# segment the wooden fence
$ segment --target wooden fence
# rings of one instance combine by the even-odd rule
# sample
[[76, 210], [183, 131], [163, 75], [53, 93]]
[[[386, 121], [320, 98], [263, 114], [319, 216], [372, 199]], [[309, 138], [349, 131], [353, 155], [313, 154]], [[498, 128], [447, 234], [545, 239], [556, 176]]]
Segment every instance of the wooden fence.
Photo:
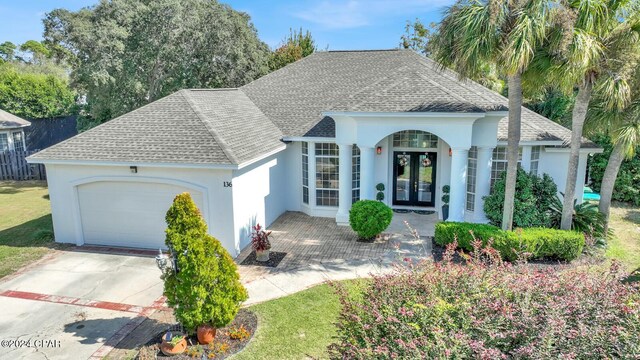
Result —
[[0, 152], [0, 180], [46, 180], [45, 166], [41, 164], [28, 164], [25, 158], [39, 150], [30, 150], [28, 151], [6, 151]]

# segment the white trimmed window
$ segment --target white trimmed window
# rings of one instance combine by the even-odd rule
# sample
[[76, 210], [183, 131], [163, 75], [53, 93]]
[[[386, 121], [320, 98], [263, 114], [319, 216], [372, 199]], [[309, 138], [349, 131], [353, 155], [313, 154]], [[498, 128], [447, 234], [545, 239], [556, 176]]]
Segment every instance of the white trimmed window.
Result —
[[438, 144], [438, 137], [432, 133], [416, 130], [408, 130], [404, 131], [400, 131], [393, 134], [393, 147], [404, 148], [437, 148]]
[[360, 152], [359, 148], [355, 145], [353, 145], [352, 150], [352, 204], [360, 200]]
[[533, 175], [538, 175], [538, 168], [540, 156], [541, 148], [541, 146], [533, 146], [531, 152], [530, 173], [535, 174]]
[[331, 143], [315, 143], [316, 172], [316, 206], [331, 206], [338, 207], [339, 181], [339, 158], [338, 145]]
[[8, 137], [7, 133], [0, 133], [0, 151], [8, 151], [9, 149]]
[[469, 151], [468, 154], [467, 179], [466, 200], [466, 211], [474, 211], [475, 205], [476, 180], [477, 168], [477, 146], [472, 146]]
[[14, 150], [19, 151], [23, 151], [25, 150], [25, 146], [24, 139], [22, 131], [16, 131], [18, 132], [13, 132], [13, 136]]
[[[507, 170], [507, 146], [499, 146], [494, 149], [493, 154], [491, 176], [491, 188], [493, 188], [495, 181], [499, 179], [502, 173]], [[519, 147], [519, 152], [518, 165], [521, 166], [522, 158], [522, 147]]]
[[302, 195], [304, 204], [309, 204], [309, 166], [308, 142], [302, 142]]

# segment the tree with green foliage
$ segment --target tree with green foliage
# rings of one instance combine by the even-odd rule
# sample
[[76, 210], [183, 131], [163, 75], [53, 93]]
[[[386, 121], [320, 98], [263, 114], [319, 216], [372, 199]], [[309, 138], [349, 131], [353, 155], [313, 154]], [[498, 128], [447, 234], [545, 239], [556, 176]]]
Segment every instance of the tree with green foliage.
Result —
[[267, 73], [269, 50], [267, 45], [260, 40], [248, 14], [234, 10], [229, 6], [213, 0], [158, 0], [154, 1], [132, 0], [102, 1], [95, 6], [75, 11], [57, 9], [48, 13], [44, 19], [45, 31], [45, 42], [53, 48], [61, 47], [77, 59], [71, 74], [72, 83], [81, 93], [86, 93], [89, 104], [89, 124], [93, 125], [109, 120], [183, 88], [203, 88], [238, 87]]
[[10, 63], [0, 64], [0, 108], [21, 117], [28, 118], [49, 118], [73, 114], [78, 111], [75, 101], [75, 92], [71, 90], [65, 79], [53, 74], [45, 74], [22, 69], [16, 65]]
[[1, 44], [0, 45], [0, 63], [5, 62], [10, 62], [14, 60], [15, 54], [17, 47], [16, 45], [9, 41], [6, 41]]
[[522, 74], [527, 71], [538, 47], [545, 39], [552, 6], [551, 2], [544, 0], [530, 0], [517, 2], [505, 1], [494, 1], [484, 2], [460, 0], [445, 11], [445, 16], [432, 40], [433, 57], [444, 66], [450, 67], [464, 77], [475, 78], [481, 76], [484, 69], [482, 64], [495, 64], [496, 69], [507, 78], [508, 85], [509, 111], [507, 155], [508, 160], [502, 224], [504, 229], [511, 229], [514, 215], [514, 205], [521, 126], [521, 110], [523, 102], [522, 83]]
[[51, 56], [50, 50], [41, 42], [34, 40], [28, 40], [20, 46], [19, 50], [29, 55], [29, 58], [21, 57], [22, 62], [39, 63], [44, 61]]
[[290, 35], [284, 40], [282, 45], [275, 50], [270, 56], [269, 61], [269, 67], [271, 71], [274, 71], [312, 54], [316, 49], [315, 43], [309, 31], [303, 32], [302, 27], [297, 31], [290, 29]]
[[582, 144], [583, 128], [594, 92], [599, 92], [605, 94], [607, 110], [622, 109], [630, 102], [629, 78], [635, 70], [635, 62], [630, 60], [640, 48], [640, 17], [638, 0], [595, 0], [591, 1], [571, 0], [559, 3], [556, 9], [557, 17], [550, 27], [549, 35], [537, 50], [536, 59], [531, 67], [537, 70], [528, 76], [529, 84], [555, 84], [567, 94], [571, 94], [577, 89], [575, 100], [572, 110], [570, 151], [561, 225], [561, 229], [570, 229], [574, 210], [573, 203], [575, 197], [580, 148]]
[[246, 289], [242, 286], [235, 262], [219, 241], [207, 233], [207, 226], [189, 193], [178, 194], [166, 215], [166, 244], [175, 259], [176, 268], [168, 268], [163, 272], [164, 292], [169, 306], [173, 308], [176, 319], [192, 334], [199, 325], [208, 324], [217, 328], [225, 327], [234, 319], [240, 308], [241, 303], [247, 299]]
[[[513, 218], [513, 222], [510, 227], [519, 227], [523, 228], [534, 227], [547, 227], [551, 226], [549, 209], [553, 201], [557, 194], [557, 187], [551, 177], [547, 173], [540, 177], [528, 173], [521, 169], [518, 169], [516, 181], [516, 192]], [[499, 179], [494, 183], [493, 188], [490, 195], [484, 198], [484, 205], [483, 209], [491, 224], [498, 226], [502, 226], [503, 216], [503, 212], [502, 208], [504, 203], [506, 173], [503, 173]]]

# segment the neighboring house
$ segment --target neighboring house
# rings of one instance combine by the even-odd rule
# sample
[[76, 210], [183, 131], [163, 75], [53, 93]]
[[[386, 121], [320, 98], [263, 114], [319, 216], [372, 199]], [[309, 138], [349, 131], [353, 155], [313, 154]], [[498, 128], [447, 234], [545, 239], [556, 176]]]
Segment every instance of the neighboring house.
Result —
[[[483, 201], [495, 179], [506, 169], [507, 99], [475, 83], [460, 80], [454, 72], [441, 70], [430, 60], [409, 50], [318, 52], [237, 89], [182, 90], [51, 147], [30, 157], [30, 162], [46, 164], [56, 240], [60, 242], [157, 248], [164, 247], [164, 216], [175, 194], [189, 190], [213, 233], [234, 256], [248, 244], [252, 224], [270, 224], [284, 211], [301, 211], [313, 216], [331, 217], [346, 225], [351, 204], [359, 199], [374, 199], [378, 182], [386, 185], [384, 203], [399, 208], [441, 209], [442, 185], [451, 185], [450, 220], [484, 222]], [[550, 174], [561, 189], [565, 184], [571, 131], [523, 107], [521, 167], [530, 172]], [[585, 138], [580, 160], [577, 188], [582, 188], [588, 154], [601, 151]]]
[[24, 128], [28, 127], [32, 124], [30, 122], [14, 115], [0, 109], [0, 152], [17, 150], [22, 151], [26, 151], [25, 135]]

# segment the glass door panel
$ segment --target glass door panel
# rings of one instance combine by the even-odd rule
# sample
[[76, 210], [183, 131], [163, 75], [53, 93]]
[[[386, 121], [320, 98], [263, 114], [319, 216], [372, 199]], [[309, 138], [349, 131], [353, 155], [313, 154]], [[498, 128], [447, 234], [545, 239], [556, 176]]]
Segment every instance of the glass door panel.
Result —
[[434, 195], [433, 192], [433, 161], [431, 158], [430, 154], [420, 154], [418, 159], [416, 176], [417, 178], [414, 187], [417, 193], [417, 202], [419, 203], [432, 204]]
[[399, 203], [409, 203], [411, 199], [412, 165], [412, 155], [408, 154], [396, 153], [394, 166], [395, 172], [395, 185], [394, 200]]

